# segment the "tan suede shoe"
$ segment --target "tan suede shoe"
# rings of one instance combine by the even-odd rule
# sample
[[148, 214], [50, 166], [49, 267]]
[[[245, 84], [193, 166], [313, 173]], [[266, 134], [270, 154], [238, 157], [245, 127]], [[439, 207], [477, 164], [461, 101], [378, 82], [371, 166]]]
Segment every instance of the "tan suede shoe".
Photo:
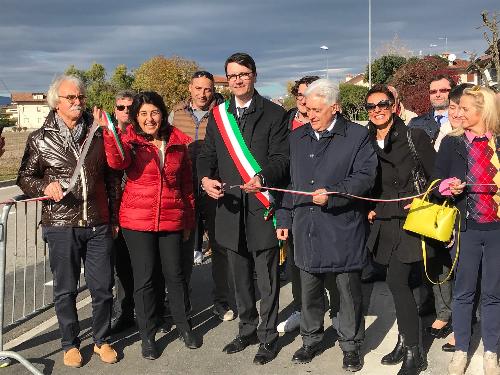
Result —
[[113, 364], [117, 362], [117, 354], [115, 350], [108, 344], [102, 344], [101, 347], [94, 345], [94, 353], [98, 354], [103, 362], [110, 364]]
[[70, 349], [64, 353], [64, 365], [69, 367], [78, 368], [82, 366], [83, 359], [78, 348], [72, 348]]

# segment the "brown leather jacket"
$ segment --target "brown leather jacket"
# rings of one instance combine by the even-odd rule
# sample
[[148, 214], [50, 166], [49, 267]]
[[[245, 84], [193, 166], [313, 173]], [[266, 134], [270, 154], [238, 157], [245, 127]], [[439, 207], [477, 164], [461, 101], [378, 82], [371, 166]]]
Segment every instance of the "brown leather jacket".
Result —
[[[44, 201], [42, 208], [42, 225], [53, 226], [90, 227], [103, 224], [117, 224], [119, 206], [121, 195], [121, 173], [113, 170], [107, 165], [104, 149], [102, 131], [98, 129], [93, 138], [81, 172], [76, 184], [72, 191], [59, 202], [49, 201]], [[72, 141], [65, 148], [55, 114], [52, 110], [47, 117], [43, 126], [31, 134], [28, 139], [16, 182], [26, 195], [33, 197], [43, 196], [46, 186], [53, 181], [59, 181], [64, 191], [67, 187], [77, 163], [79, 153]], [[89, 130], [93, 121], [90, 114], [84, 113], [84, 118]]]

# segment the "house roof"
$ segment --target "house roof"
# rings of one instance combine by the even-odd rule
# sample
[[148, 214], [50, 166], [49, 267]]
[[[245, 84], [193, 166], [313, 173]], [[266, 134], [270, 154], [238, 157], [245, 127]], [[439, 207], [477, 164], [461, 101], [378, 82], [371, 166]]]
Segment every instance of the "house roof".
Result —
[[364, 79], [364, 75], [363, 73], [359, 73], [349, 80], [344, 83], [351, 84], [355, 84], [363, 81]]
[[[41, 93], [21, 92], [15, 92], [11, 94], [11, 101], [16, 103], [23, 102], [43, 103], [47, 103], [46, 97], [46, 93]], [[40, 96], [44, 98], [43, 99], [39, 98]]]
[[214, 76], [214, 84], [218, 85], [222, 85], [227, 86], [228, 84], [227, 80], [225, 76], [215, 75]]

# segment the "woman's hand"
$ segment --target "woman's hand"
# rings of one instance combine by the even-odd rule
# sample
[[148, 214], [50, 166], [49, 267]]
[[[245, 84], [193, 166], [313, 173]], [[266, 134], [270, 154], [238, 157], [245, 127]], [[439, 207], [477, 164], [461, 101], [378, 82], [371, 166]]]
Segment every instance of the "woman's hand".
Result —
[[108, 129], [107, 128], [107, 123], [104, 121], [104, 117], [105, 115], [103, 110], [95, 106], [94, 106], [93, 110], [93, 114], [94, 122], [98, 124], [100, 127]]
[[285, 228], [278, 228], [277, 230], [276, 228], [277, 239], [280, 240], [284, 241], [288, 239], [288, 232], [289, 230]]
[[369, 220], [370, 224], [373, 224], [374, 220], [375, 220], [376, 216], [377, 215], [375, 211], [370, 211], [368, 214], [368, 222]]
[[460, 179], [456, 178], [449, 183], [449, 188], [452, 195], [460, 195], [463, 191], [465, 187], [466, 183], [461, 181]]

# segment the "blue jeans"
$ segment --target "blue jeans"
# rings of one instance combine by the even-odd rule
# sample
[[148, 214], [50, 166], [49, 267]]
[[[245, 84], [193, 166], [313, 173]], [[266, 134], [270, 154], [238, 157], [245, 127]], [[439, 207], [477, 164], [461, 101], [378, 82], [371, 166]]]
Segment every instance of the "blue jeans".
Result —
[[468, 352], [471, 334], [471, 323], [479, 269], [482, 268], [481, 281], [481, 327], [484, 350], [496, 353], [500, 335], [500, 230], [485, 231], [469, 229], [461, 233], [459, 261], [457, 266], [452, 307], [453, 321], [453, 328], [455, 336], [457, 350]]
[[82, 259], [84, 264], [85, 278], [92, 300], [92, 318], [93, 340], [99, 346], [110, 341], [109, 333], [113, 299], [112, 291], [113, 281], [113, 268], [112, 253], [113, 241], [109, 225], [101, 225], [94, 227], [68, 227], [44, 226], [42, 230], [44, 240], [48, 243], [50, 266], [53, 274], [54, 286], [54, 304], [62, 338], [61, 341], [64, 352], [80, 345], [79, 335], [80, 329], [76, 307], [77, 287], [80, 276]]

